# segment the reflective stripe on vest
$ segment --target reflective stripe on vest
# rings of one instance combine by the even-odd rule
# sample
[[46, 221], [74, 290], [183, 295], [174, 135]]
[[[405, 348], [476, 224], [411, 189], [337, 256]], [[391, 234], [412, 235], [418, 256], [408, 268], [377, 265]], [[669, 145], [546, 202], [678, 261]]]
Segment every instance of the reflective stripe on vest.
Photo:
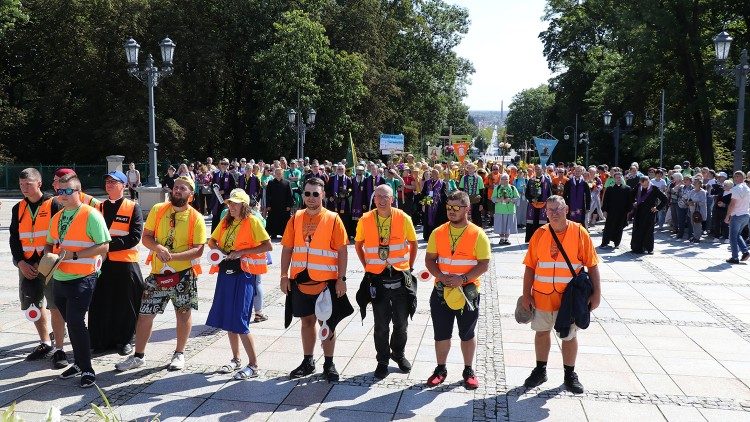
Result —
[[[62, 242], [60, 242], [59, 225], [59, 221], [63, 212], [62, 210], [55, 214], [51, 220], [49, 229], [50, 235], [54, 242], [52, 251], [57, 254], [60, 254], [62, 249], [68, 252], [78, 252], [96, 244], [87, 236], [87, 224], [90, 212], [96, 212], [94, 208], [85, 204], [81, 204], [79, 210], [70, 223]], [[73, 259], [65, 259], [57, 269], [68, 274], [78, 275], [84, 277], [96, 272], [96, 257]]]
[[35, 218], [32, 219], [31, 213], [25, 199], [19, 203], [17, 216], [19, 236], [24, 254], [24, 258], [29, 259], [36, 253], [41, 256], [45, 247], [49, 224], [52, 217], [51, 208], [53, 199], [49, 198], [41, 203], [38, 208]]
[[293, 219], [290, 223], [294, 225], [294, 246], [291, 261], [291, 279], [307, 268], [311, 281], [324, 281], [338, 278], [338, 252], [331, 249], [331, 237], [338, 214], [322, 208], [320, 219], [309, 246], [305, 244], [303, 230], [305, 210], [297, 211]]
[[[437, 265], [441, 272], [448, 274], [462, 275], [467, 273], [475, 267], [478, 262], [475, 252], [475, 246], [481, 229], [472, 223], [468, 223], [463, 233], [455, 246], [455, 251], [451, 252], [450, 222], [437, 227], [433, 233], [437, 250]], [[469, 279], [469, 283], [475, 283], [478, 287], [480, 284], [479, 278]]]
[[[550, 249], [555, 242], [550, 233], [551, 227], [547, 224], [537, 229], [543, 231], [535, 243], [528, 246], [535, 251], [538, 260], [535, 267], [532, 291], [537, 309], [547, 312], [553, 312], [559, 309], [561, 298], [572, 277], [570, 270], [561, 253], [558, 252], [556, 259], [551, 258]], [[583, 266], [579, 256], [578, 246], [580, 241], [580, 234], [581, 226], [577, 223], [569, 222], [569, 226], [561, 242], [576, 272], [580, 270]]]
[[[199, 214], [192, 206], [188, 206], [187, 208], [189, 212], [188, 225], [188, 250], [192, 249], [195, 245], [193, 243], [195, 222], [197, 222]], [[154, 238], [156, 241], [161, 220], [169, 209], [172, 209], [172, 205], [170, 202], [166, 202], [159, 208], [154, 229]], [[203, 273], [200, 264], [201, 257], [199, 257], [191, 260], [192, 268], [197, 276]], [[154, 251], [147, 256], [145, 264], [149, 265], [157, 254]]]
[[[111, 237], [125, 236], [129, 235], [135, 206], [135, 202], [124, 197], [122, 202], [116, 213], [115, 217], [109, 228], [109, 232]], [[112, 261], [123, 262], [139, 262], [139, 257], [137, 245], [131, 248], [118, 251], [114, 251], [108, 252], [108, 259]], [[96, 208], [103, 214], [103, 209], [104, 203], [99, 203]]]
[[[254, 240], [250, 219], [255, 217], [251, 215], [245, 218], [237, 229], [237, 235], [231, 250], [226, 249], [226, 217], [219, 222], [217, 235], [218, 239], [217, 244], [222, 251], [231, 252], [231, 251], [255, 248], [262, 243]], [[259, 275], [267, 272], [267, 261], [265, 252], [256, 254], [246, 254], [241, 257], [241, 267], [244, 272]], [[210, 274], [216, 273], [220, 267], [212, 266], [210, 270]]]
[[409, 251], [408, 244], [405, 237], [404, 224], [405, 218], [409, 218], [404, 212], [395, 208], [391, 208], [390, 236], [388, 243], [389, 254], [387, 260], [382, 260], [379, 255], [380, 237], [377, 220], [377, 210], [373, 210], [366, 213], [360, 218], [359, 224], [361, 224], [364, 232], [364, 243], [365, 271], [375, 274], [379, 274], [384, 271], [387, 265], [391, 265], [394, 268], [403, 271], [409, 270]]

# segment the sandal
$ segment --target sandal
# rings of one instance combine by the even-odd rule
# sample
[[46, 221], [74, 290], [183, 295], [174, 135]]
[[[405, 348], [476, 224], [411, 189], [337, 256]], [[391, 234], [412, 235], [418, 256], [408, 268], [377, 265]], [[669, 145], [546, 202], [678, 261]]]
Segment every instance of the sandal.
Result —
[[257, 366], [247, 365], [236, 373], [233, 378], [236, 380], [246, 380], [252, 378], [258, 377], [258, 370]]
[[218, 371], [218, 373], [224, 374], [228, 374], [238, 370], [241, 368], [241, 363], [240, 359], [236, 358], [232, 360], [228, 363], [223, 365]]
[[255, 315], [254, 322], [257, 323], [262, 322], [268, 320], [268, 316], [264, 314], [260, 313], [256, 313]]

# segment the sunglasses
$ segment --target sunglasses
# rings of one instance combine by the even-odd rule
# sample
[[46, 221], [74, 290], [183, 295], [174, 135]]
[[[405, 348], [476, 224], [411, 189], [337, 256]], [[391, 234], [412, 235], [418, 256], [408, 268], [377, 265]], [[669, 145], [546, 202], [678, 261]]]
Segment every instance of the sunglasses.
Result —
[[304, 194], [305, 197], [310, 197], [311, 195], [316, 198], [320, 196], [320, 194], [319, 192], [315, 192], [305, 191]]
[[446, 205], [446, 209], [449, 211], [459, 212], [462, 208], [467, 208], [467, 206], [455, 205]]
[[69, 188], [66, 188], [62, 189], [57, 189], [56, 192], [57, 195], [60, 196], [64, 195], [67, 196], [73, 195], [74, 193], [80, 191], [77, 189]]

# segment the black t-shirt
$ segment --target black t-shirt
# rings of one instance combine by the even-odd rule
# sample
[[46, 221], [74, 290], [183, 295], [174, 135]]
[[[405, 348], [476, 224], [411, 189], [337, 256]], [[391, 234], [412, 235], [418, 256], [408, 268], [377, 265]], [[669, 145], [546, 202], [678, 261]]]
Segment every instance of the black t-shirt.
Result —
[[[12, 209], [11, 223], [9, 229], [10, 233], [10, 237], [9, 241], [14, 264], [16, 264], [22, 260], [25, 260], [30, 263], [33, 264], [39, 261], [41, 257], [36, 251], [30, 259], [25, 259], [22, 245], [19, 234], [19, 222], [18, 217], [19, 201]], [[26, 202], [27, 212], [23, 218], [28, 218], [35, 213], [42, 203], [52, 196], [48, 194], [43, 194], [42, 198], [36, 202], [32, 202], [27, 198], [22, 199]], [[51, 215], [56, 214], [63, 207], [54, 199], [51, 205]]]

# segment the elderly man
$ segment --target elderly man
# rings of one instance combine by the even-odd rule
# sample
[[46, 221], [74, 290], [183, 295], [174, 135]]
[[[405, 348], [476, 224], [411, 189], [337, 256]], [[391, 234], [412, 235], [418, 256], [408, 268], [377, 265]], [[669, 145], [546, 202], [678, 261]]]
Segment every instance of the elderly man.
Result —
[[[352, 193], [352, 185], [351, 178], [345, 174], [345, 167], [342, 163], [334, 166], [336, 171], [329, 179], [326, 185], [326, 195], [327, 201], [326, 208], [338, 214], [347, 228], [351, 228], [352, 214], [349, 199]], [[353, 236], [354, 231], [348, 231], [348, 237]]]
[[265, 199], [267, 218], [267, 231], [271, 239], [275, 239], [283, 233], [291, 214], [291, 210], [294, 204], [293, 195], [290, 182], [283, 178], [283, 170], [278, 166], [274, 171], [273, 178], [268, 182], [265, 193]]
[[[590, 311], [596, 309], [600, 302], [600, 280], [598, 266], [599, 260], [588, 233], [583, 226], [567, 219], [568, 207], [561, 196], [553, 195], [546, 200], [546, 209], [550, 222], [535, 232], [529, 244], [524, 262], [525, 266], [522, 295], [522, 306], [529, 311], [534, 308], [531, 329], [535, 331], [535, 341], [536, 366], [524, 383], [525, 388], [533, 388], [547, 381], [546, 367], [551, 346], [551, 331], [555, 326], [563, 295], [572, 276], [563, 254], [567, 256], [577, 273], [583, 267], [587, 267], [593, 289], [588, 301]], [[579, 395], [584, 389], [574, 370], [578, 346], [577, 337], [578, 327], [573, 323], [565, 336], [561, 338], [564, 373], [564, 384], [569, 391]], [[553, 236], [556, 236], [564, 250], [560, 250]]]
[[610, 242], [614, 242], [614, 248], [618, 248], [622, 238], [623, 231], [627, 224], [627, 216], [632, 208], [632, 195], [630, 187], [624, 183], [624, 179], [622, 173], [618, 171], [613, 174], [614, 185], [607, 188], [603, 201], [602, 210], [607, 216], [602, 234], [602, 241], [600, 248], [604, 249], [609, 247]]
[[[219, 163], [219, 170], [213, 173], [213, 177], [212, 184], [217, 185], [223, 200], [225, 200], [229, 197], [230, 191], [237, 187], [236, 180], [233, 175], [229, 172], [230, 161], [226, 158], [222, 158]], [[212, 227], [217, 227], [221, 213], [225, 207], [224, 201], [220, 201], [212, 194]]]
[[[731, 190], [731, 197], [724, 222], [729, 225], [729, 237], [731, 256], [726, 262], [732, 264], [737, 264], [741, 261], [747, 261], [750, 257], [750, 253], [747, 245], [741, 234], [744, 228], [748, 226], [748, 222], [750, 219], [750, 189], [745, 182], [745, 175], [743, 171], [739, 170], [734, 172], [733, 179], [735, 185]], [[742, 254], [741, 258], [738, 258], [740, 250]]]
[[581, 166], [574, 166], [573, 177], [568, 180], [565, 184], [563, 196], [569, 208], [569, 219], [580, 224], [585, 224], [586, 216], [591, 200], [591, 194], [589, 185], [584, 179], [583, 174], [584, 168]]
[[143, 229], [143, 219], [140, 205], [123, 197], [127, 179], [123, 172], [115, 171], [105, 175], [105, 188], [109, 198], [95, 207], [102, 213], [111, 237], [107, 257], [102, 266], [99, 280], [94, 291], [88, 317], [91, 346], [95, 353], [102, 352], [115, 348], [121, 356], [126, 356], [132, 353], [131, 341], [134, 335], [141, 302], [143, 278], [139, 265], [139, 255], [137, 247], [141, 240]]
[[[369, 290], [363, 293], [371, 297], [374, 290], [376, 296], [372, 298], [374, 319], [374, 336], [377, 364], [374, 374], [376, 378], [383, 379], [388, 375], [388, 361], [392, 358], [403, 372], [410, 372], [411, 364], [404, 355], [407, 339], [408, 317], [414, 313], [416, 306], [416, 280], [411, 274], [418, 247], [415, 230], [409, 215], [399, 209], [392, 207], [393, 191], [388, 185], [382, 185], [375, 188], [374, 198], [376, 209], [368, 212], [360, 219], [356, 230], [355, 249], [359, 259], [366, 271], [364, 284], [359, 287]], [[389, 342], [390, 321], [393, 321], [393, 331]]]
[[534, 166], [534, 177], [527, 181], [525, 196], [528, 202], [526, 217], [526, 224], [525, 241], [529, 242], [535, 231], [541, 226], [547, 223], [547, 217], [545, 208], [546, 200], [552, 193], [552, 182], [549, 176], [543, 172], [542, 167], [538, 164]]
[[460, 178], [458, 185], [458, 189], [467, 193], [470, 199], [471, 207], [469, 216], [472, 223], [480, 227], [483, 226], [482, 218], [483, 208], [482, 200], [485, 187], [482, 178], [476, 174], [477, 166], [470, 162], [466, 167], [466, 174]]
[[[361, 164], [355, 168], [355, 174], [352, 178], [352, 198], [351, 202], [352, 224], [352, 229], [365, 212], [369, 211], [369, 196], [366, 195], [366, 177], [364, 173], [365, 168]], [[350, 233], [355, 232], [348, 227], [346, 232]]]
[[633, 225], [631, 243], [631, 251], [637, 254], [646, 253], [651, 254], [654, 248], [654, 226], [656, 215], [659, 211], [667, 207], [668, 203], [666, 195], [660, 190], [654, 186], [651, 186], [649, 176], [640, 176], [639, 185], [634, 193], [635, 199], [633, 206]]

